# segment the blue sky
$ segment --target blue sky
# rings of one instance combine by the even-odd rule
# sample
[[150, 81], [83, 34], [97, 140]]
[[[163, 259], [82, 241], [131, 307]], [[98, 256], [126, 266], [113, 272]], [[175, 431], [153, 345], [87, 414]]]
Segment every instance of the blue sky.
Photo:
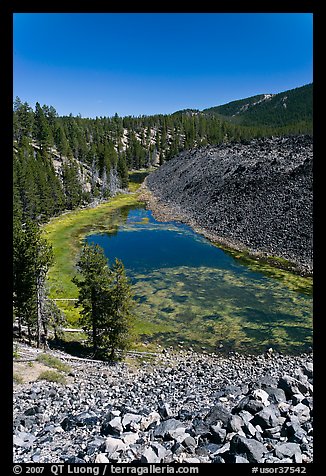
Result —
[[312, 82], [313, 57], [312, 48], [313, 15], [309, 13], [88, 13], [15, 13], [14, 18], [13, 60], [14, 64], [14, 94], [34, 107], [36, 102], [54, 106], [60, 115], [72, 114], [84, 117], [111, 116], [118, 112], [119, 116], [164, 113], [170, 113], [183, 108], [203, 109], [261, 93], [276, 93]]

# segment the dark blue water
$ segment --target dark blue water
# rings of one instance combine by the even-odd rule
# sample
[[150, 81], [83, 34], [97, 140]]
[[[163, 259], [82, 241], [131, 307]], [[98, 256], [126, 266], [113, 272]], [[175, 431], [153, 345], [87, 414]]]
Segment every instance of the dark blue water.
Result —
[[220, 344], [239, 350], [259, 351], [269, 347], [288, 352], [298, 352], [304, 350], [311, 344], [312, 328], [312, 298], [289, 285], [290, 280], [279, 280], [247, 266], [193, 231], [188, 226], [174, 222], [162, 223], [155, 220], [150, 211], [140, 208], [130, 210], [127, 219], [122, 222], [116, 233], [100, 233], [87, 236], [87, 241], [102, 246], [110, 264], [117, 258], [121, 259], [132, 282], [138, 305], [138, 317], [148, 322], [147, 339], [174, 345], [181, 341], [196, 346], [206, 345], [211, 349]]
[[[127, 225], [136, 225], [132, 228], [122, 226], [116, 235], [105, 234], [88, 236], [88, 241], [101, 246], [110, 261], [116, 257], [122, 260], [127, 268], [135, 272], [149, 271], [160, 268], [167, 268], [185, 266], [197, 267], [206, 266], [221, 268], [236, 266], [234, 260], [224, 252], [205, 239], [195, 233], [188, 227], [184, 225], [170, 224], [154, 227], [150, 225], [159, 225], [148, 210], [132, 210], [128, 218]], [[148, 223], [141, 223], [142, 218], [149, 218]]]

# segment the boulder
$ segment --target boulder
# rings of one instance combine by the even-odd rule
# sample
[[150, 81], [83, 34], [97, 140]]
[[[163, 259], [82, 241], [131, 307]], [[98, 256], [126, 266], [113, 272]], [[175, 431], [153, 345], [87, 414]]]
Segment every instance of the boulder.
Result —
[[279, 408], [275, 405], [271, 404], [271, 405], [256, 413], [252, 421], [250, 422], [254, 425], [259, 425], [262, 429], [269, 428], [273, 427], [278, 425], [279, 421], [278, 419], [280, 415]]
[[155, 452], [152, 447], [149, 447], [145, 449], [141, 456], [141, 460], [140, 458], [141, 463], [160, 463], [160, 459]]
[[[275, 456], [281, 459], [285, 457], [294, 458], [295, 455], [301, 456], [301, 452], [300, 445], [296, 443], [291, 442], [287, 442], [285, 443], [281, 443], [275, 446]], [[299, 459], [298, 456], [297, 459]]]
[[245, 437], [239, 435], [235, 435], [232, 439], [230, 443], [230, 452], [241, 455], [245, 454], [249, 462], [254, 463], [258, 463], [268, 451], [264, 445], [258, 441], [254, 439], [249, 439]]
[[172, 419], [165, 420], [162, 422], [155, 428], [153, 433], [154, 437], [166, 439], [172, 439], [170, 432], [177, 429], [183, 427], [184, 429], [184, 424], [178, 420], [172, 418]]
[[218, 404], [211, 408], [211, 409], [206, 416], [205, 415], [204, 422], [208, 425], [215, 425], [218, 421], [222, 421], [223, 426], [227, 426], [230, 416], [230, 412], [227, 411], [222, 405]]
[[122, 418], [117, 416], [110, 420], [105, 420], [102, 425], [101, 428], [101, 435], [106, 435], [104, 436], [111, 435], [115, 435], [120, 436], [123, 431], [123, 428], [121, 419]]
[[309, 392], [309, 385], [308, 383], [304, 383], [288, 375], [285, 375], [279, 379], [278, 386], [279, 388], [283, 389], [288, 398], [292, 398], [293, 395], [300, 393], [304, 394], [304, 395]]

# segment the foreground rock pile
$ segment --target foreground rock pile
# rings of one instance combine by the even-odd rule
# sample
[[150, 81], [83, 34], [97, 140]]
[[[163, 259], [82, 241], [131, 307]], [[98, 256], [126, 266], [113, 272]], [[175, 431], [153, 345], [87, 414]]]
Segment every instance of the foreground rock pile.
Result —
[[252, 253], [264, 256], [277, 256], [293, 262], [301, 272], [312, 273], [312, 188], [313, 142], [310, 136], [292, 137], [254, 140], [245, 144], [226, 144], [216, 147], [207, 147], [184, 152], [170, 161], [165, 163], [156, 171], [147, 177], [145, 185], [158, 201], [150, 200], [150, 207], [159, 218], [176, 218], [189, 224], [209, 238], [241, 250], [246, 249]]
[[[285, 356], [271, 352], [258, 356], [198, 354], [188, 351], [165, 351], [148, 361], [136, 359], [111, 366], [104, 363], [71, 361], [71, 383], [64, 385], [42, 381], [15, 385], [14, 392], [14, 462], [53, 462], [80, 463], [97, 462], [188, 463], [244, 463], [248, 462], [285, 463], [304, 463], [312, 461], [313, 416], [312, 355]], [[55, 354], [67, 359], [66, 354]]]

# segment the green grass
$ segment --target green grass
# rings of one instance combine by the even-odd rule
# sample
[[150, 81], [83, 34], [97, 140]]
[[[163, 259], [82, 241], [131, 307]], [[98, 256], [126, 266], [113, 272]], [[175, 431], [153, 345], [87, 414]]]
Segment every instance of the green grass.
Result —
[[[44, 226], [44, 235], [52, 246], [55, 258], [55, 261], [48, 274], [48, 284], [51, 298], [78, 298], [78, 290], [76, 285], [72, 283], [71, 279], [77, 274], [76, 264], [81, 247], [85, 236], [96, 231], [111, 230], [117, 229], [118, 225], [131, 207], [140, 206], [135, 194], [123, 194], [113, 198], [108, 202], [101, 204], [95, 208], [73, 211], [52, 219], [49, 223]], [[69, 310], [66, 314], [70, 322], [75, 322], [78, 318], [78, 310], [58, 301], [57, 304], [63, 311], [67, 311], [67, 306]]]
[[48, 354], [43, 353], [38, 356], [36, 360], [39, 362], [44, 364], [52, 368], [54, 368], [62, 372], [70, 373], [71, 369], [68, 365], [63, 362], [58, 358], [55, 357]]
[[53, 382], [62, 384], [66, 384], [67, 383], [66, 378], [62, 374], [57, 372], [53, 370], [46, 370], [48, 371], [44, 371], [39, 375], [38, 380], [44, 380], [49, 382]]

